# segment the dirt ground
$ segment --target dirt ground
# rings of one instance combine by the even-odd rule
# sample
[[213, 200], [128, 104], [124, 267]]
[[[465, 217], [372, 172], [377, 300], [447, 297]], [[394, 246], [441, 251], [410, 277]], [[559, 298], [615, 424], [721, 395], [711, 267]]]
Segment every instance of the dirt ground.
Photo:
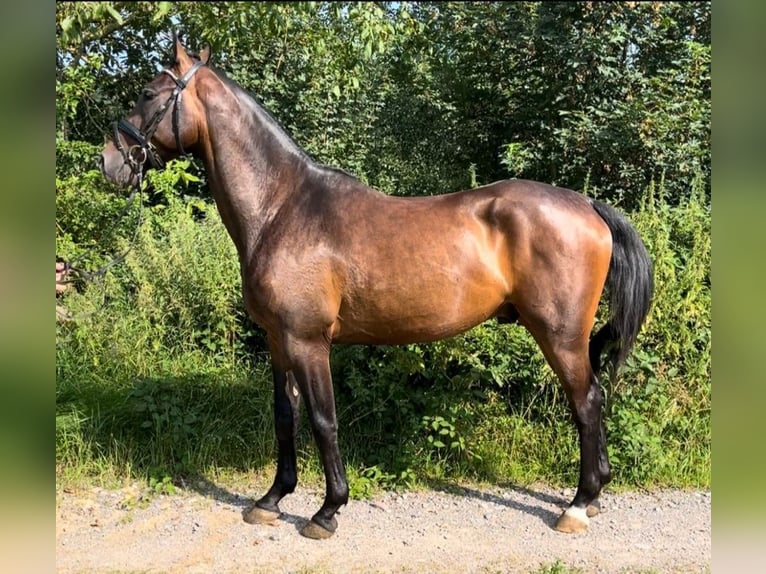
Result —
[[56, 565], [60, 573], [109, 572], [215, 573], [242, 572], [272, 573], [291, 572], [317, 573], [328, 572], [457, 572], [464, 573], [535, 572], [555, 564], [588, 572], [710, 572], [711, 553], [711, 492], [669, 490], [653, 492], [603, 493], [601, 514], [593, 519], [586, 534], [564, 535], [550, 528], [574, 492], [543, 487], [519, 488], [455, 486], [441, 490], [381, 494], [370, 500], [352, 501], [339, 512], [337, 533], [329, 540], [317, 541], [304, 538], [297, 532], [320, 505], [323, 492], [300, 487], [281, 502], [282, 518], [269, 525], [248, 525], [241, 515], [260, 491], [235, 492], [203, 483], [171, 495], [149, 495], [136, 485], [118, 490], [94, 489], [58, 492], [56, 514]]

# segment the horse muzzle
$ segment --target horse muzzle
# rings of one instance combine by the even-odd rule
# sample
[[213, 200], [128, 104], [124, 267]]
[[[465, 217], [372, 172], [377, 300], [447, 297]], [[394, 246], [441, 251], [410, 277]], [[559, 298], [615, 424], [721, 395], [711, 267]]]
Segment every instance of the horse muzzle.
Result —
[[137, 184], [139, 175], [136, 171], [130, 164], [126, 162], [124, 157], [116, 147], [113, 142], [106, 143], [106, 145], [99, 158], [100, 170], [106, 179], [121, 186], [131, 186]]

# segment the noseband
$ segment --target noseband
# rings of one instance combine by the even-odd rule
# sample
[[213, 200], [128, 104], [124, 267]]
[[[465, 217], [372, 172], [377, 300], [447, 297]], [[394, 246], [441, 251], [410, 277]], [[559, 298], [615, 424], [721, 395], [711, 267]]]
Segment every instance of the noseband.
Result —
[[[126, 120], [122, 119], [114, 123], [114, 139], [115, 145], [122, 155], [125, 161], [140, 178], [144, 164], [148, 160], [153, 168], [158, 169], [164, 168], [165, 162], [159, 155], [151, 140], [156, 130], [171, 104], [174, 104], [172, 128], [179, 153], [184, 156], [185, 152], [180, 140], [179, 122], [182, 92], [188, 84], [189, 80], [204, 63], [198, 60], [180, 79], [169, 68], [161, 71], [172, 78], [176, 85], [171, 94], [163, 104], [157, 110], [143, 129], [138, 128]], [[138, 142], [126, 150], [121, 141], [120, 132]]]

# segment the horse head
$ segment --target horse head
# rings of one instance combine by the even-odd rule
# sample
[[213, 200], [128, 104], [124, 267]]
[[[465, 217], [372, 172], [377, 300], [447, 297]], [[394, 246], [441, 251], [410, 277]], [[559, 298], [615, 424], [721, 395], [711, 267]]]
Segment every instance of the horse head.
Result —
[[199, 59], [187, 53], [178, 35], [174, 33], [172, 61], [144, 87], [135, 105], [125, 118], [115, 122], [111, 139], [105, 145], [100, 158], [102, 172], [110, 180], [121, 185], [136, 185], [149, 168], [162, 169], [167, 161], [193, 150], [200, 140], [202, 109], [198, 98], [197, 87], [201, 76], [198, 72], [208, 63], [210, 56], [209, 48], [202, 49]]

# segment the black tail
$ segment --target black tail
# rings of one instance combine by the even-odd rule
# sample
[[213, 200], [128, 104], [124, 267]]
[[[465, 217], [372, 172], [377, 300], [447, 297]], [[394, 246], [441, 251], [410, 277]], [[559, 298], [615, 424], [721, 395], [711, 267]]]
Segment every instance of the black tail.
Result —
[[606, 284], [606, 291], [609, 297], [610, 317], [606, 324], [591, 338], [589, 349], [590, 360], [594, 373], [601, 371], [601, 354], [605, 349], [614, 375], [619, 367], [626, 360], [649, 310], [654, 289], [652, 263], [645, 245], [636, 231], [623, 215], [612, 207], [594, 199], [591, 204], [609, 227], [613, 238], [613, 249]]

